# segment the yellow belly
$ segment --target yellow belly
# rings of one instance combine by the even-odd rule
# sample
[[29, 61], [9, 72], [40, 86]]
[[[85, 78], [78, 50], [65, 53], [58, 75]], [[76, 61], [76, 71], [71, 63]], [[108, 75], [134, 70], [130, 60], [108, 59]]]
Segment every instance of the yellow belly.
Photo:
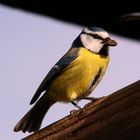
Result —
[[84, 48], [81, 48], [78, 54], [78, 57], [66, 68], [62, 74], [53, 81], [49, 89], [49, 91], [54, 98], [59, 101], [71, 101], [81, 96], [85, 96], [82, 94], [85, 94], [91, 84], [91, 83], [99, 71], [100, 67], [102, 70], [100, 77], [102, 77], [103, 76], [105, 72], [109, 61], [109, 57], [107, 57], [95, 54], [89, 51]]

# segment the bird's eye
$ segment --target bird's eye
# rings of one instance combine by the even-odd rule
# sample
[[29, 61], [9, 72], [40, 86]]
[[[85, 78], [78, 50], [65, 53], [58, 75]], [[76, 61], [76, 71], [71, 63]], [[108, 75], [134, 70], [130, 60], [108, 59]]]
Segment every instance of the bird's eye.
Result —
[[92, 35], [94, 38], [102, 40], [103, 38], [100, 36], [96, 34], [92, 34]]
[[97, 34], [85, 33], [88, 35], [92, 36], [94, 38], [98, 39], [103, 40], [103, 38]]

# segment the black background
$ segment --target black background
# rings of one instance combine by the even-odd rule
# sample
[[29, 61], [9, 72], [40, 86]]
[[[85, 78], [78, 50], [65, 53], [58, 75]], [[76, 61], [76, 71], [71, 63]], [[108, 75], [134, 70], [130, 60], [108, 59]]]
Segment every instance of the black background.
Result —
[[120, 17], [126, 14], [132, 13], [135, 12], [140, 12], [140, 4], [136, 1], [135, 0], [131, 1], [120, 1], [112, 0], [112, 1], [92, 0], [93, 1], [87, 0], [76, 1], [68, 0], [63, 1], [57, 0], [50, 0], [21, 0], [1, 0], [1, 3], [12, 7], [21, 9], [39, 14], [46, 16], [48, 16], [68, 22], [74, 23], [79, 25], [90, 26], [100, 26], [104, 28], [106, 30], [119, 35], [126, 36], [131, 38], [140, 39], [140, 17], [139, 20], [128, 21], [120, 20]]

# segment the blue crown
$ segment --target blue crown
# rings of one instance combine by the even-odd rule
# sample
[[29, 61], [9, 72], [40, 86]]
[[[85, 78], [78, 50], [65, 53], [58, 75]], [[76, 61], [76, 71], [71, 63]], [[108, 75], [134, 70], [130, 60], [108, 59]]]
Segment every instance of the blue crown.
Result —
[[99, 27], [88, 27], [89, 30], [94, 31], [98, 31], [96, 32], [100, 31], [98, 32], [102, 31], [105, 31], [103, 28]]

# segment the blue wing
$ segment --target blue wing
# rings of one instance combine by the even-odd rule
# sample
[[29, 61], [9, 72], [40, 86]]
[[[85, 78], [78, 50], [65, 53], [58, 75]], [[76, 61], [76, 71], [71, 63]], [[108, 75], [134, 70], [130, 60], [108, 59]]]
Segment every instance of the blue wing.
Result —
[[55, 64], [44, 79], [38, 88], [33, 97], [31, 100], [30, 104], [33, 104], [39, 97], [44, 90], [45, 92], [53, 80], [61, 74], [62, 74], [64, 70], [73, 60], [77, 58], [78, 54], [78, 52], [79, 48], [74, 48], [72, 47], [59, 61]]

